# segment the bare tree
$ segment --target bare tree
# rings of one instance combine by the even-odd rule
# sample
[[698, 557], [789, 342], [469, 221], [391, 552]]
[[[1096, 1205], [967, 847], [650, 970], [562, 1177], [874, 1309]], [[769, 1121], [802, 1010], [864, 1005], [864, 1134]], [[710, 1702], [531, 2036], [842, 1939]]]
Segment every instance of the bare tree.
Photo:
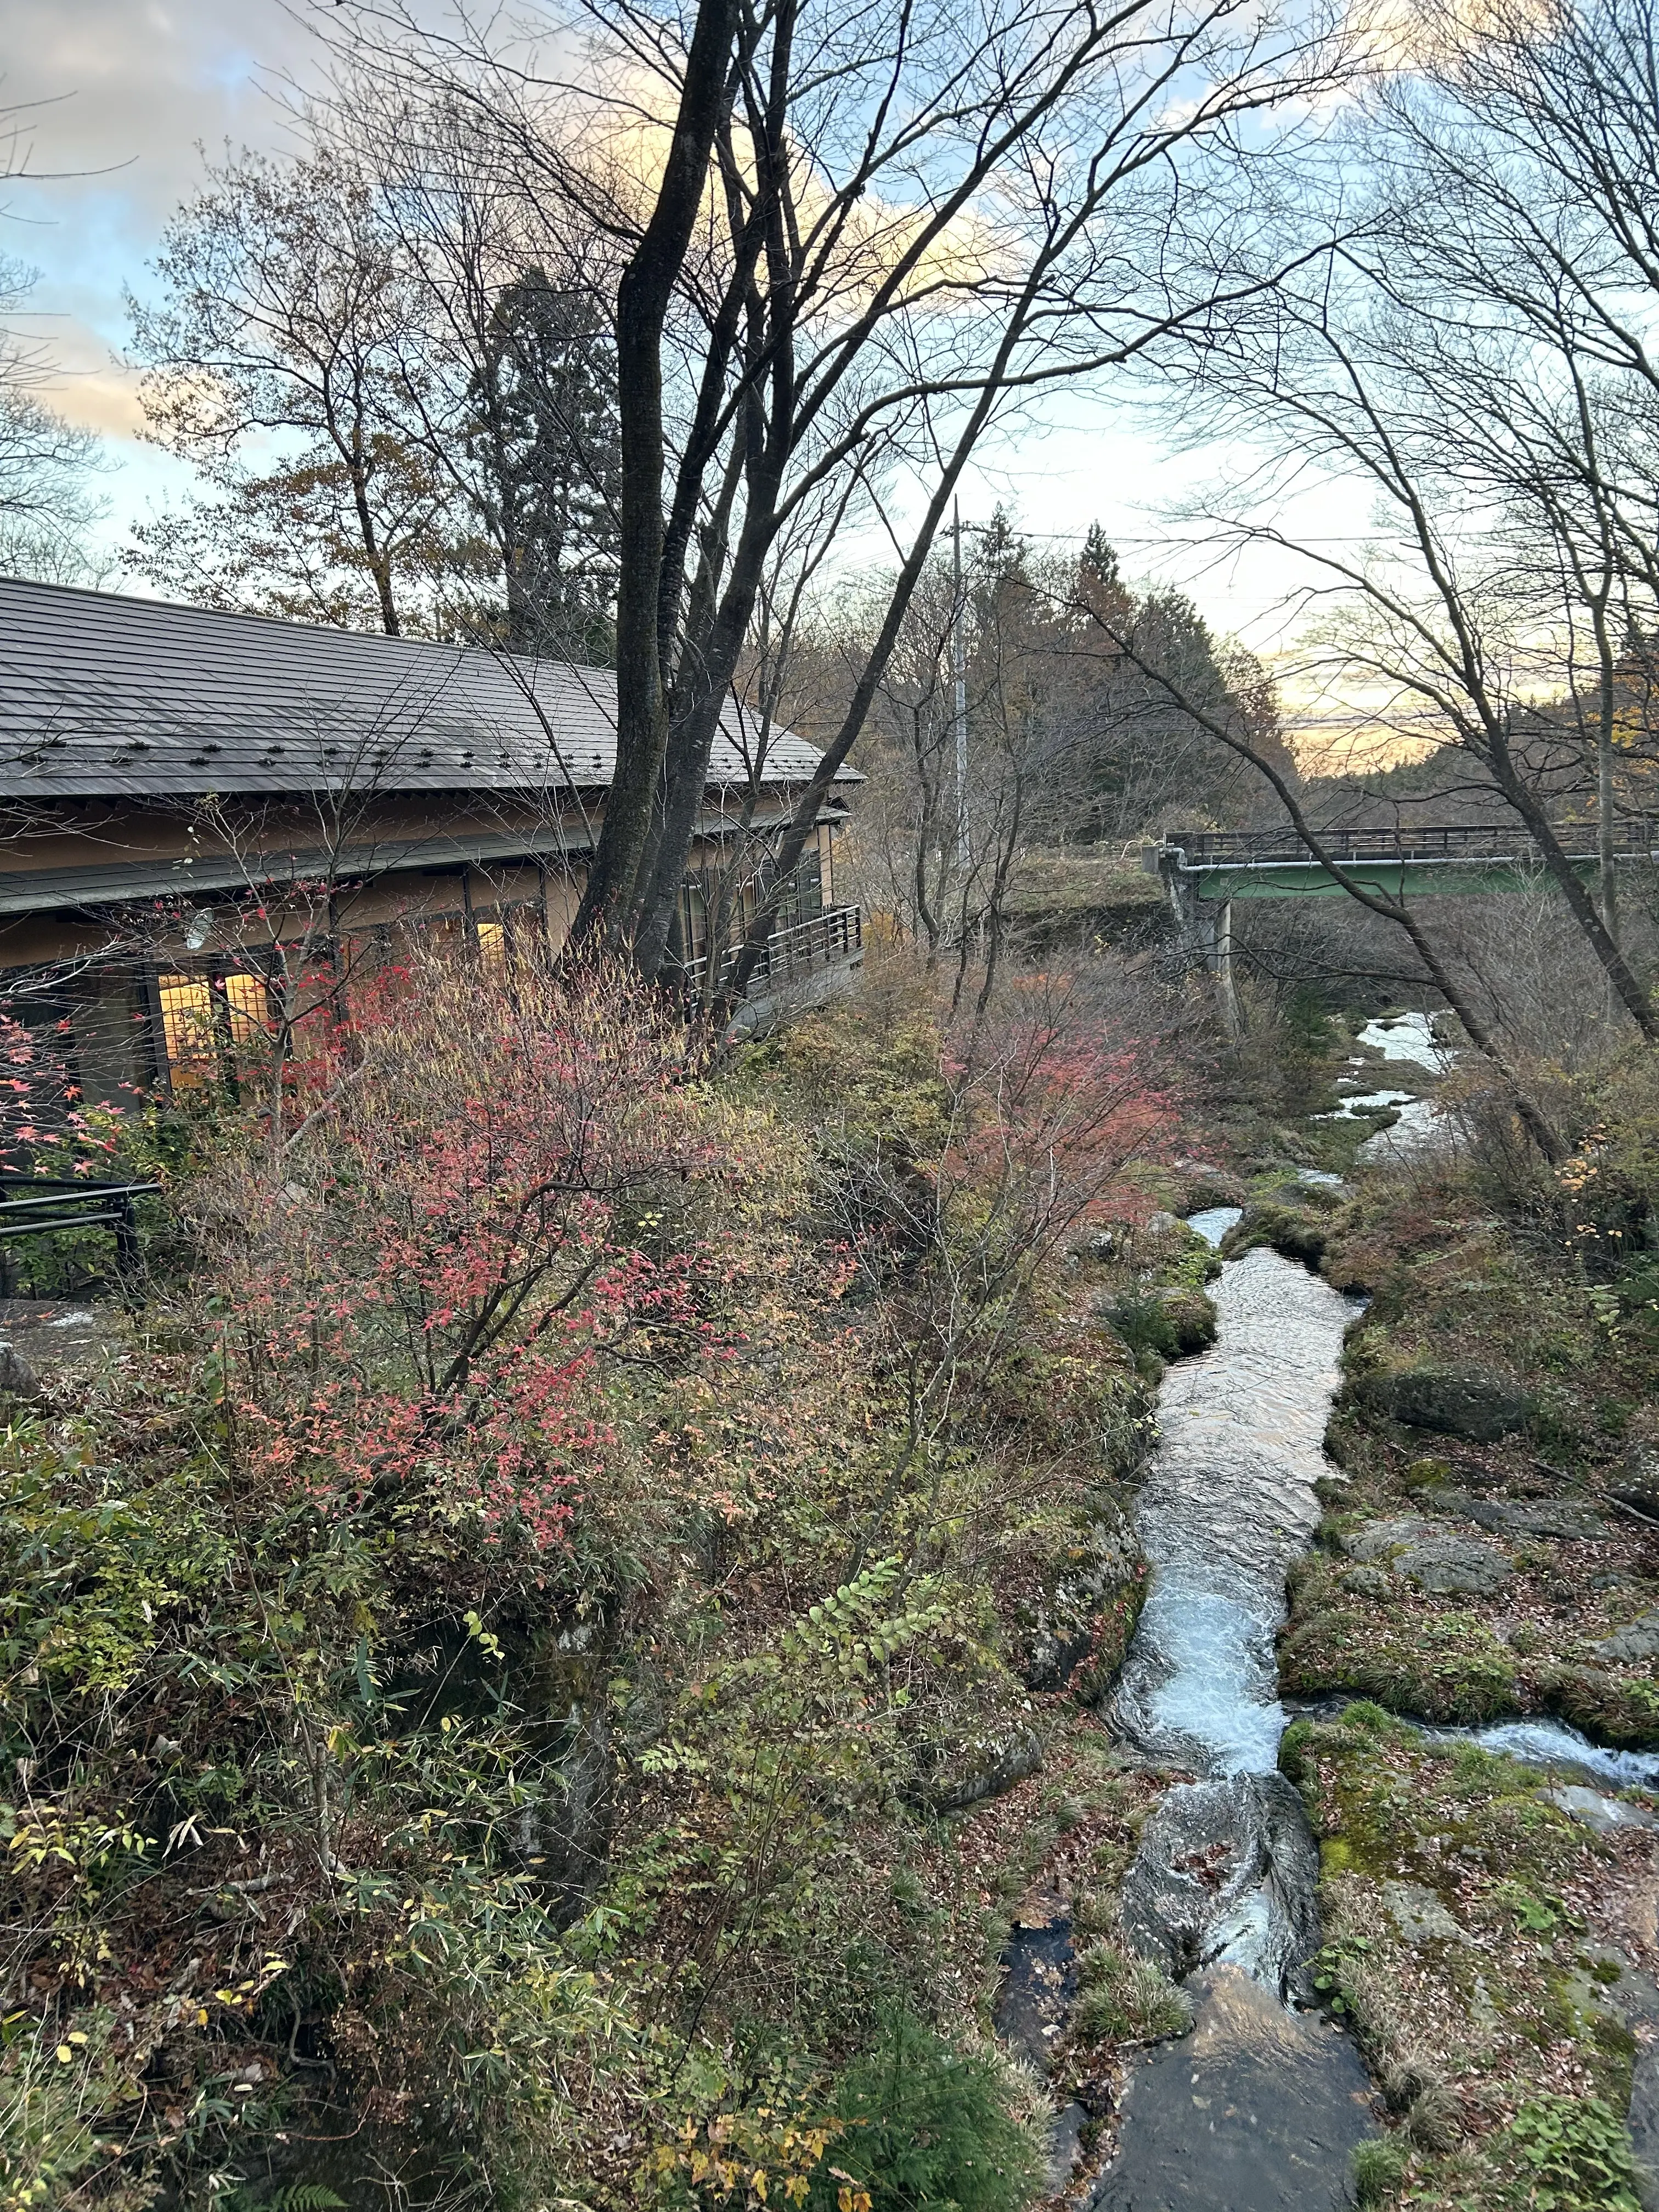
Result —
[[[55, 366], [45, 343], [21, 325], [36, 273], [9, 256], [0, 254], [0, 564], [11, 573], [67, 582], [86, 582], [98, 567], [86, 552], [86, 534], [106, 511], [94, 489], [100, 443], [94, 435], [67, 422], [46, 396], [55, 378]], [[31, 118], [24, 111], [0, 109], [0, 185], [13, 179], [41, 177], [32, 166]], [[0, 202], [0, 218], [10, 211]]]
[[1471, 1042], [1492, 1066], [1522, 1125], [1546, 1159], [1555, 1164], [1567, 1149], [1526, 1081], [1504, 1040], [1434, 937], [1419, 906], [1401, 891], [1374, 888], [1342, 863], [1334, 843], [1313, 823], [1296, 781], [1283, 767], [1275, 713], [1265, 731], [1249, 696], [1230, 700], [1222, 715], [1183, 692], [1174, 678], [1142, 654], [1132, 635], [1118, 631], [1097, 609], [1089, 609], [1090, 617], [1109, 635], [1116, 648], [1139, 665], [1150, 681], [1158, 684], [1219, 742], [1255, 769], [1274, 792], [1294, 832], [1310, 855], [1358, 907], [1401, 930], [1420, 963], [1424, 975], [1458, 1018]]
[[[136, 352], [149, 370], [141, 389], [153, 440], [197, 465], [217, 496], [139, 532], [137, 566], [210, 604], [245, 605], [252, 596], [279, 611], [396, 634], [422, 621], [443, 530], [448, 483], [411, 426], [410, 381], [420, 302], [383, 217], [372, 178], [326, 149], [292, 165], [250, 153], [209, 168], [206, 187], [173, 217], [155, 264], [164, 296], [155, 306], [129, 298]], [[275, 443], [276, 465], [256, 468], [244, 456]]]
[[[1358, 145], [1372, 166], [1369, 203], [1355, 214], [1349, 167], [1340, 210], [1324, 212], [1331, 244], [1191, 368], [1202, 434], [1224, 424], [1267, 449], [1243, 507], [1210, 519], [1240, 541], [1296, 546], [1310, 563], [1328, 612], [1311, 641], [1328, 682], [1376, 719], [1455, 748], [1531, 841], [1618, 1000], [1647, 1039], [1659, 1039], [1659, 1017], [1619, 941], [1617, 883], [1620, 806], [1630, 766], [1651, 749], [1647, 707], [1659, 587], [1653, 488], [1659, 463], [1659, 371], [1650, 351], [1659, 254], [1650, 181], [1659, 161], [1659, 116], [1650, 98], [1654, 14], [1644, 0], [1499, 7], [1473, 33], [1448, 9], [1437, 14], [1427, 64], [1378, 95]], [[1370, 486], [1380, 517], [1370, 546], [1344, 549], [1301, 538], [1274, 496], [1305, 481], [1310, 465]], [[1568, 826], [1595, 813], [1600, 899], [1576, 866]]]
[[[908, 510], [890, 602], [839, 730], [776, 854], [780, 888], [799, 860], [824, 793], [857, 737], [963, 468], [994, 424], [1046, 386], [1131, 359], [1158, 332], [1224, 313], [1232, 278], [1210, 273], [1196, 294], [1172, 278], [1171, 226], [1211, 204], [1211, 165], [1231, 162], [1243, 120], [1328, 82], [1338, 62], [1319, 25], [1205, 0], [1170, 17], [1136, 0], [1103, 11], [1074, 0], [1003, 0], [969, 20], [896, 0], [868, 0], [851, 12], [793, 1], [760, 17], [705, 0], [683, 45], [670, 23], [621, 0], [592, 14], [580, 71], [538, 73], [524, 46], [498, 50], [476, 25], [439, 42], [393, 5], [374, 49], [353, 51], [405, 100], [439, 84], [492, 119], [516, 179], [545, 204], [576, 209], [617, 248], [617, 331], [622, 443], [618, 766], [581, 917], [654, 973], [665, 953], [715, 727], [742, 660], [769, 546], [827, 482], [897, 470]], [[663, 159], [644, 190], [624, 156], [643, 133]], [[756, 915], [731, 981], [741, 991], [770, 923]]]

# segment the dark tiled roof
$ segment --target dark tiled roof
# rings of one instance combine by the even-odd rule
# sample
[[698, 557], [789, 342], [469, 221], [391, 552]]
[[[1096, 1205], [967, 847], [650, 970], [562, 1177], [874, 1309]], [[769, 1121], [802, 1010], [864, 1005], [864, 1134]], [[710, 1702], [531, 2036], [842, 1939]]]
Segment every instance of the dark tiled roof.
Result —
[[[325, 789], [550, 791], [608, 786], [615, 760], [615, 678], [611, 672], [496, 655], [484, 650], [367, 635], [0, 578], [0, 798], [188, 795]], [[714, 750], [711, 784], [745, 785], [757, 726], [729, 707]], [[767, 782], [804, 783], [819, 759], [817, 749], [792, 732], [773, 730], [767, 747]]]

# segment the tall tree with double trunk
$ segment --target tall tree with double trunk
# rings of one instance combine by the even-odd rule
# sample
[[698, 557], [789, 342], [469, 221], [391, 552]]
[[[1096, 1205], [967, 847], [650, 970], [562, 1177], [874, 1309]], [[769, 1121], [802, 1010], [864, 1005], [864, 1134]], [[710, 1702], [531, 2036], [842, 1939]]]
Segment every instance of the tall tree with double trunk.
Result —
[[594, 930], [615, 942], [627, 938], [668, 740], [668, 698], [659, 643], [665, 534], [662, 501], [665, 458], [662, 356], [665, 327], [707, 187], [711, 152], [727, 108], [740, 10], [737, 0], [700, 0], [668, 152], [654, 206], [618, 287], [616, 325], [620, 448], [619, 577], [617, 619], [617, 739], [615, 774], [576, 927], [578, 935]]
[[[903, 0], [784, 0], [765, 10], [701, 5], [689, 37], [647, 0], [605, 0], [589, 12], [580, 71], [538, 75], [477, 29], [438, 42], [400, 0], [389, 0], [371, 47], [357, 26], [351, 61], [403, 100], [466, 109], [497, 147], [501, 173], [551, 233], [586, 232], [615, 251], [622, 460], [617, 769], [578, 929], [627, 947], [647, 975], [672, 958], [678, 897], [720, 720], [741, 677], [768, 561], [805, 514], [839, 514], [848, 487], [894, 537], [893, 599], [820, 777], [780, 842], [772, 877], [779, 898], [813, 830], [817, 804], [855, 738], [955, 486], [983, 440], [1047, 389], [1130, 361], [1161, 331], [1207, 327], [1229, 313], [1238, 276], [1217, 191], [1222, 170], [1272, 158], [1273, 109], [1329, 85], [1345, 66], [1317, 8], [1246, 11], [1233, 0], [1182, 0], [1174, 11], [1135, 0], [995, 0], [970, 17]], [[751, 967], [770, 922], [763, 902], [737, 966]], [[1189, 218], [1205, 231], [1204, 257], [1179, 246]], [[642, 139], [661, 170], [641, 179]]]

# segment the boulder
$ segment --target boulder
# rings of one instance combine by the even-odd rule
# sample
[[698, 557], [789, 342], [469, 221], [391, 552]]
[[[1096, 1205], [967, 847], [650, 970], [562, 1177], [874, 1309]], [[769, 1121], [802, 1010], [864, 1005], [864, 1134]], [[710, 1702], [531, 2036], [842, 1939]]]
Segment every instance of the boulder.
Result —
[[1313, 1169], [1300, 1170], [1291, 1183], [1284, 1187], [1284, 1194], [1301, 1205], [1320, 1212], [1333, 1212], [1350, 1202], [1355, 1194], [1340, 1176]]
[[8, 1342], [0, 1341], [0, 1395], [20, 1400], [38, 1401], [43, 1395], [40, 1382], [33, 1366]]
[[1532, 1409], [1530, 1399], [1507, 1378], [1491, 1371], [1470, 1366], [1422, 1367], [1364, 1377], [1356, 1392], [1364, 1401], [1401, 1425], [1483, 1443], [1492, 1442], [1524, 1426]]
[[1348, 1555], [1370, 1566], [1386, 1566], [1430, 1595], [1492, 1595], [1514, 1572], [1507, 1559], [1495, 1547], [1420, 1516], [1409, 1516], [1366, 1523], [1341, 1540]]
[[1583, 1820], [1597, 1832], [1606, 1833], [1632, 1826], [1652, 1827], [1659, 1824], [1655, 1815], [1637, 1806], [1581, 1785], [1561, 1785], [1552, 1788], [1545, 1795], [1561, 1809]]
[[1327, 1224], [1317, 1215], [1294, 1204], [1265, 1201], [1247, 1206], [1240, 1220], [1224, 1237], [1221, 1249], [1224, 1258], [1238, 1258], [1258, 1245], [1267, 1244], [1283, 1255], [1316, 1267], [1323, 1255], [1327, 1240]]
[[1491, 1595], [1512, 1577], [1513, 1569], [1500, 1553], [1477, 1540], [1449, 1535], [1407, 1550], [1395, 1563], [1399, 1572], [1427, 1594]]
[[1169, 1319], [1176, 1352], [1186, 1356], [1206, 1349], [1215, 1342], [1218, 1326], [1217, 1311], [1212, 1302], [1204, 1291], [1190, 1287], [1172, 1286], [1163, 1289], [1158, 1296]]
[[1390, 1577], [1380, 1568], [1373, 1565], [1357, 1565], [1342, 1578], [1341, 1586], [1342, 1592], [1375, 1601], [1385, 1600], [1391, 1593], [1393, 1586]]
[[1395, 1555], [1408, 1545], [1445, 1533], [1442, 1523], [1418, 1516], [1406, 1516], [1369, 1522], [1338, 1537], [1340, 1547], [1349, 1558], [1368, 1564], [1393, 1564]]
[[1659, 1609], [1655, 1609], [1626, 1624], [1591, 1647], [1597, 1657], [1617, 1663], [1645, 1662], [1659, 1658]]
[[1130, 1525], [1115, 1500], [1097, 1492], [1097, 1510], [1074, 1528], [1073, 1541], [1051, 1571], [1051, 1578], [1018, 1619], [1024, 1633], [1024, 1662], [1020, 1670], [1027, 1687], [1045, 1692], [1072, 1684], [1081, 1662], [1093, 1652], [1093, 1663], [1083, 1672], [1092, 1678], [1098, 1670], [1102, 1680], [1073, 1686], [1091, 1702], [1115, 1671], [1145, 1596], [1145, 1565]]
[[1659, 1445], [1646, 1437], [1632, 1443], [1626, 1449], [1620, 1478], [1613, 1486], [1612, 1494], [1620, 1502], [1653, 1519], [1659, 1520]]
[[1044, 1759], [1041, 1740], [1031, 1728], [1014, 1728], [1002, 1736], [975, 1738], [940, 1757], [912, 1795], [935, 1813], [957, 1812], [1005, 1792], [1041, 1770]]
[[1282, 1997], [1305, 1995], [1305, 1964], [1321, 1946], [1316, 1898], [1319, 1853], [1297, 1790], [1283, 1774], [1268, 1772], [1177, 1785], [1168, 1792], [1148, 1820], [1122, 1892], [1122, 1926], [1129, 1947], [1178, 1980], [1224, 1953]]
[[1120, 1247], [1119, 1237], [1111, 1229], [1097, 1228], [1084, 1231], [1073, 1241], [1069, 1248], [1071, 1256], [1075, 1260], [1099, 1265], [1108, 1264], [1118, 1256]]
[[1495, 1533], [1551, 1537], [1564, 1540], [1595, 1540], [1607, 1536], [1606, 1523], [1588, 1505], [1572, 1501], [1541, 1500], [1513, 1502], [1471, 1500], [1461, 1509], [1479, 1525]]

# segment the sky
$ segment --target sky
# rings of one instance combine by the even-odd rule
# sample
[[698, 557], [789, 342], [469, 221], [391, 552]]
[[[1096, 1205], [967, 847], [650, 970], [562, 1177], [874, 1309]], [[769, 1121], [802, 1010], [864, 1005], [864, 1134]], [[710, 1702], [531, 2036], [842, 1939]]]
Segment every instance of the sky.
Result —
[[[333, 12], [315, 0], [0, 0], [0, 97], [27, 137], [30, 173], [3, 187], [0, 252], [40, 271], [27, 325], [58, 366], [51, 397], [61, 412], [106, 440], [107, 541], [118, 548], [132, 523], [188, 490], [189, 471], [140, 441], [137, 379], [121, 361], [127, 334], [125, 293], [147, 291], [147, 269], [170, 212], [199, 180], [202, 147], [216, 155], [227, 141], [278, 151], [290, 143], [283, 94], [319, 75], [319, 47], [308, 21]], [[1179, 550], [1169, 508], [1200, 493], [1215, 460], [1171, 453], [1152, 425], [1122, 399], [1077, 398], [1060, 409], [1050, 427], [1003, 448], [966, 489], [964, 515], [982, 518], [1001, 500], [1037, 543], [1078, 544], [1092, 520], [1104, 524], [1130, 576], [1187, 583], [1214, 626], [1264, 648], [1283, 642], [1291, 572], [1257, 555], [1245, 568], [1206, 567]], [[1322, 494], [1310, 526], [1342, 534], [1364, 526], [1354, 494], [1340, 486]]]

